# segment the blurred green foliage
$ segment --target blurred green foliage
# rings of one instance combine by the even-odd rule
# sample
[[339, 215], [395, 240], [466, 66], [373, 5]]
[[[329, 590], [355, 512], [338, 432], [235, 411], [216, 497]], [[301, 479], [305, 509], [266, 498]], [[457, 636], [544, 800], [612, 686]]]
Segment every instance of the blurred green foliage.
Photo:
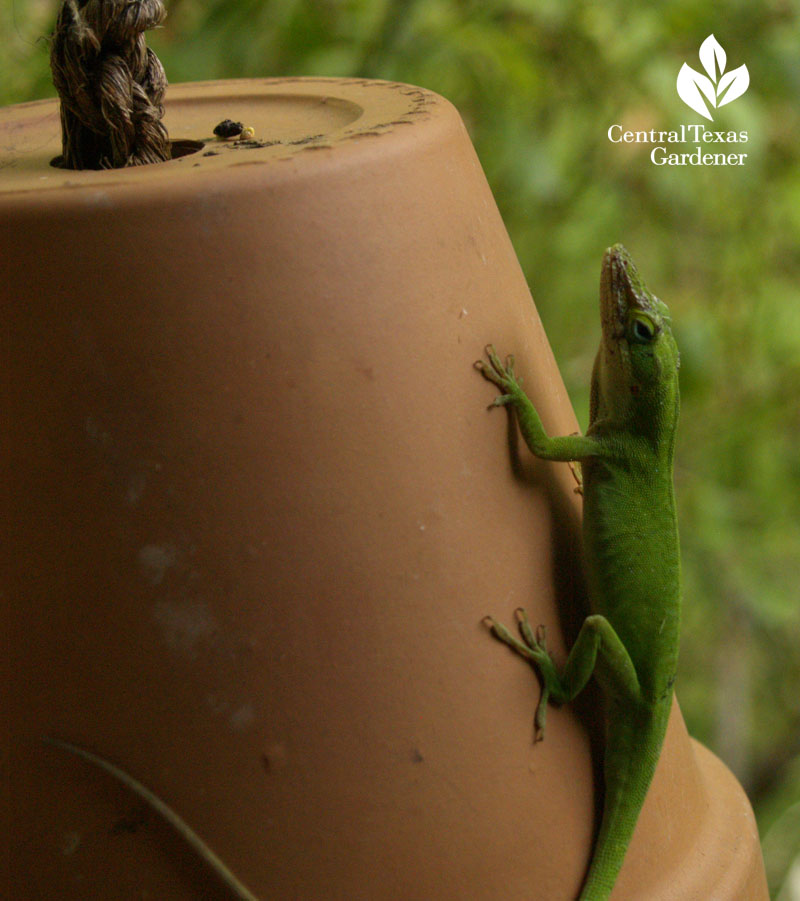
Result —
[[[173, 81], [268, 75], [360, 75], [417, 83], [449, 97], [466, 122], [528, 279], [570, 393], [585, 426], [588, 380], [598, 335], [596, 301], [599, 265], [604, 246], [621, 239], [631, 251], [650, 285], [672, 308], [682, 352], [683, 407], [676, 476], [681, 520], [686, 603], [679, 694], [690, 732], [726, 759], [749, 791], [759, 817], [774, 895], [800, 852], [800, 555], [800, 164], [800, 0], [731, 1], [723, 5], [684, 0], [635, 5], [616, 0], [317, 0], [171, 0], [166, 26], [148, 37]], [[739, 100], [716, 111], [712, 129], [748, 132], [748, 143], [728, 148], [749, 154], [744, 167], [654, 167], [646, 145], [609, 143], [607, 128], [666, 129], [704, 121], [680, 101], [674, 86], [682, 62], [699, 69], [698, 46], [712, 32], [726, 49], [731, 69], [746, 62], [752, 86]], [[46, 39], [57, 8], [50, 0], [0, 0], [0, 26], [8, 36], [0, 80], [0, 104], [50, 95]]]

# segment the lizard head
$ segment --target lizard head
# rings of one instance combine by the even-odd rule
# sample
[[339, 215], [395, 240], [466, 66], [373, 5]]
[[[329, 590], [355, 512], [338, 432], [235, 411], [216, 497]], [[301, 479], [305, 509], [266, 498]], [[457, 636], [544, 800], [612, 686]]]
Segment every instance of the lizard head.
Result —
[[[668, 307], [647, 289], [628, 253], [622, 245], [618, 244], [606, 250], [601, 274], [600, 297], [602, 336], [592, 383], [592, 422], [600, 418], [649, 420], [656, 427], [662, 424], [673, 424], [677, 414], [677, 372], [679, 364], [679, 354], [671, 329], [671, 321]], [[658, 422], [663, 418], [670, 422]]]

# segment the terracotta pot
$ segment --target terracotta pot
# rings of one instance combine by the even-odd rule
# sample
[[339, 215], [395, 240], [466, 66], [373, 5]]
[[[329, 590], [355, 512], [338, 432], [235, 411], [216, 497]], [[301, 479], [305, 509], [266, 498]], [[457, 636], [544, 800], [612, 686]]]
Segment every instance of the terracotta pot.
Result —
[[[168, 94], [167, 128], [188, 153], [167, 163], [121, 171], [68, 172], [49, 165], [60, 151], [56, 102], [27, 103], [0, 112], [0, 227], [5, 325], [5, 509], [11, 513], [2, 602], [11, 637], [6, 677], [4, 840], [12, 898], [96, 899], [229, 897], [182, 839], [109, 775], [41, 741], [55, 735], [91, 749], [125, 768], [177, 811], [255, 893], [263, 899], [567, 899], [576, 895], [592, 848], [596, 782], [590, 737], [597, 714], [593, 704], [550, 711], [546, 741], [534, 747], [531, 722], [539, 687], [530, 669], [491, 639], [480, 621], [489, 612], [506, 619], [523, 603], [562, 653], [582, 615], [577, 532], [579, 506], [568, 467], [523, 459], [518, 472], [510, 466], [505, 413], [485, 410], [493, 390], [471, 367], [488, 341], [513, 352], [549, 430], [569, 434], [577, 425], [501, 219], [459, 116], [442, 97], [405, 85], [355, 80], [275, 79], [172, 86]], [[688, 738], [676, 706], [659, 768], [613, 898], [767, 898], [755, 826], [743, 792], [719, 761]], [[211, 130], [225, 117], [255, 128], [255, 144], [215, 143]]]

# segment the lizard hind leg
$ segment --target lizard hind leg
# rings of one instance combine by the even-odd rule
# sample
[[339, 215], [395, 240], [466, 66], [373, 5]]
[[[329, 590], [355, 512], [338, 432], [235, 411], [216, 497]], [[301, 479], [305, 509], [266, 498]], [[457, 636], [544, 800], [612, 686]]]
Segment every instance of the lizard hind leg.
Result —
[[536, 742], [543, 740], [545, 731], [547, 706], [549, 702], [561, 703], [564, 693], [558, 673], [546, 646], [546, 626], [540, 625], [534, 632], [524, 608], [518, 608], [515, 612], [521, 639], [516, 636], [506, 627], [489, 616], [485, 617], [483, 621], [493, 636], [528, 661], [540, 677], [541, 687], [541, 695], [536, 709], [534, 721]]

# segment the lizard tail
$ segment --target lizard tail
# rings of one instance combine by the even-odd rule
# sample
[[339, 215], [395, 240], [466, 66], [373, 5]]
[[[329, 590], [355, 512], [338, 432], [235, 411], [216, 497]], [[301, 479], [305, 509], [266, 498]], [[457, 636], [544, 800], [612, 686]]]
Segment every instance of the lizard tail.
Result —
[[666, 721], [653, 723], [644, 734], [640, 731], [636, 734], [622, 727], [613, 738], [610, 734], [605, 756], [605, 798], [602, 819], [596, 843], [579, 901], [607, 901], [616, 882], [658, 762], [660, 750], [666, 728]]

